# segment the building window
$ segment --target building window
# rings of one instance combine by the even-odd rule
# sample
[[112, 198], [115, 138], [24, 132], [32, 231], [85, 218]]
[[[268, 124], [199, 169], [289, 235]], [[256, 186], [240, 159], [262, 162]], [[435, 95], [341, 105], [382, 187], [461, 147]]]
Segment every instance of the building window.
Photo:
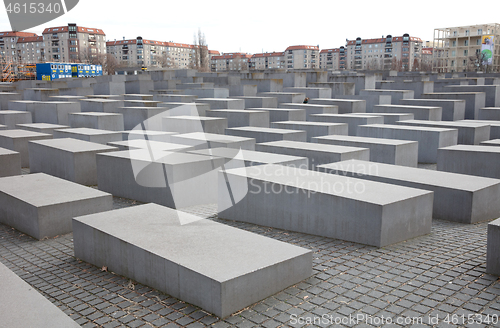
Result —
[[456, 47], [456, 40], [455, 40], [453, 41], [452, 42], [452, 47]]
[[478, 35], [482, 35], [482, 29], [478, 29], [477, 32]]
[[464, 40], [464, 46], [468, 46], [469, 45], [469, 41], [468, 40]]
[[468, 50], [464, 50], [464, 56], [468, 56]]

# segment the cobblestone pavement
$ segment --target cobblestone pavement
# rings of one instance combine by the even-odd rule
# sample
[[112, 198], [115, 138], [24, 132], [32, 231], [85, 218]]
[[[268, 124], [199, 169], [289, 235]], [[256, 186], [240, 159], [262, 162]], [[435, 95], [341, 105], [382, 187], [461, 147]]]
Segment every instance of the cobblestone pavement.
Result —
[[[179, 300], [127, 279], [75, 259], [73, 251], [72, 234], [39, 241], [4, 225], [0, 225], [0, 261], [31, 285], [83, 327], [253, 327], [300, 327], [308, 325], [350, 327], [422, 327], [426, 326], [449, 327], [465, 326], [470, 327], [500, 326], [496, 324], [478, 322], [493, 319], [500, 314], [500, 280], [485, 273], [486, 237], [487, 223], [468, 225], [434, 220], [431, 234], [381, 249], [349, 242], [217, 219], [215, 206], [190, 208], [190, 213], [213, 217], [216, 221], [313, 250], [314, 254], [314, 271], [312, 277], [223, 320]], [[114, 208], [133, 206], [135, 202], [114, 198]], [[445, 323], [447, 316], [451, 324]]]

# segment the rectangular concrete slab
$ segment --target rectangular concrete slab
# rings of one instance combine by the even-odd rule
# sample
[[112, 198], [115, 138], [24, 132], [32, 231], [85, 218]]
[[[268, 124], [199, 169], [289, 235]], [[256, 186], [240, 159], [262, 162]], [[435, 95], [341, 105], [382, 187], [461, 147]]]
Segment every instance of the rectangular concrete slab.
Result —
[[46, 123], [64, 125], [69, 126], [69, 119], [68, 115], [71, 113], [76, 113], [80, 112], [80, 103], [75, 102], [57, 101], [49, 101], [45, 102], [41, 102], [36, 104], [33, 119], [34, 123]]
[[112, 210], [112, 195], [100, 191], [42, 173], [0, 178], [0, 222], [12, 227], [37, 239], [50, 238], [69, 233], [72, 231], [71, 221], [73, 217]]
[[184, 152], [188, 150], [194, 150], [194, 147], [190, 146], [187, 146], [175, 143], [158, 141], [141, 139], [137, 139], [133, 140], [130, 140], [113, 142], [109, 142], [108, 145], [116, 148], [120, 151], [126, 150], [143, 149], [147, 149], [155, 151], [165, 151], [180, 152]]
[[57, 138], [72, 138], [91, 142], [103, 144], [107, 144], [109, 142], [118, 141], [122, 141], [122, 133], [118, 131], [112, 131], [96, 129], [86, 128], [70, 128], [68, 129], [55, 130], [53, 135], [54, 139]]
[[277, 108], [278, 106], [278, 102], [276, 97], [260, 97], [254, 96], [256, 97], [248, 96], [234, 96], [236, 97], [232, 97], [232, 98], [245, 100], [244, 101], [245, 105], [245, 108]]
[[456, 145], [458, 141], [458, 130], [441, 128], [398, 125], [376, 124], [358, 126], [358, 136], [365, 137], [405, 140], [418, 141], [418, 159], [419, 163], [437, 163], [438, 148]]
[[17, 175], [21, 175], [21, 158], [20, 153], [4, 148], [0, 148], [0, 177], [12, 176]]
[[271, 124], [272, 129], [273, 128], [283, 129], [302, 130], [306, 131], [307, 135], [307, 142], [311, 142], [312, 138], [320, 136], [331, 135], [348, 135], [348, 124], [344, 123], [313, 122], [289, 121], [284, 121], [282, 122], [275, 122]]
[[465, 117], [465, 108], [466, 102], [465, 100], [457, 99], [401, 99], [399, 104], [403, 105], [430, 106], [441, 107], [442, 109], [442, 121], [452, 121], [463, 120]]
[[268, 142], [273, 141], [283, 140], [300, 141], [306, 141], [307, 137], [306, 131], [300, 130], [281, 129], [271, 128], [249, 127], [240, 127], [236, 128], [230, 128], [226, 129], [226, 135], [236, 136], [248, 138], [254, 138], [256, 141], [256, 143]]
[[500, 120], [500, 107], [483, 107], [485, 108], [480, 108], [478, 112], [478, 119], [481, 120]]
[[6, 126], [7, 129], [16, 129], [16, 125], [19, 124], [27, 124], [32, 123], [32, 114], [29, 112], [24, 111], [4, 110], [0, 110], [0, 124]]
[[70, 181], [84, 185], [92, 186], [97, 184], [96, 158], [96, 154], [103, 152], [117, 151], [118, 148], [71, 138], [63, 138], [59, 139], [54, 139], [34, 141], [29, 141], [30, 173], [44, 173]]
[[92, 112], [84, 112], [82, 113], [73, 113], [69, 114], [69, 125], [73, 128], [89, 128], [105, 130], [114, 131], [124, 131], [124, 119], [122, 114], [116, 113]]
[[165, 142], [170, 142], [170, 137], [178, 133], [172, 132], [156, 131], [139, 129], [137, 130], [123, 131], [122, 133], [123, 141], [132, 140], [147, 140]]
[[454, 146], [439, 148], [437, 156], [437, 170], [442, 171], [457, 173], [500, 179], [500, 156], [500, 148], [488, 146], [470, 145], [458, 145]]
[[0, 147], [15, 151], [19, 153], [21, 157], [21, 167], [29, 167], [29, 159], [28, 142], [35, 140], [52, 139], [52, 135], [48, 134], [16, 129], [12, 130], [0, 130]]
[[370, 149], [370, 161], [374, 162], [390, 164], [413, 167], [417, 167], [418, 163], [418, 141], [413, 141], [390, 139], [374, 138], [353, 136], [333, 135], [329, 136], [316, 137], [312, 139], [312, 142], [335, 145], [345, 146], [366, 148]]
[[433, 218], [469, 224], [495, 219], [500, 216], [500, 204], [497, 200], [500, 196], [500, 180], [460, 174], [385, 164], [354, 160], [340, 162], [318, 166], [319, 171], [368, 180], [426, 190], [434, 191]]
[[179, 134], [171, 137], [171, 142], [183, 145], [187, 145], [193, 147], [197, 150], [202, 149], [223, 147], [237, 149], [254, 150], [256, 142], [254, 138], [250, 138], [228, 135], [215, 134], [198, 132], [192, 132], [194, 133]]
[[309, 116], [312, 114], [338, 114], [338, 106], [336, 105], [326, 105], [312, 104], [306, 103], [308, 104], [292, 103], [283, 103], [278, 105], [281, 108], [296, 109], [296, 108], [300, 109], [304, 109], [306, 114], [306, 120], [309, 121]]
[[79, 328], [80, 326], [68, 316], [63, 311], [53, 304], [46, 298], [4, 265], [0, 262], [0, 288], [3, 290], [0, 294], [0, 315], [3, 327], [20, 327], [55, 328]]
[[358, 135], [358, 127], [363, 125], [372, 124], [384, 124], [384, 118], [380, 116], [365, 115], [343, 114], [314, 114], [309, 116], [309, 120], [315, 122], [345, 123], [349, 124], [348, 125], [348, 134], [354, 136]]
[[216, 134], [223, 134], [228, 125], [228, 122], [226, 118], [214, 117], [192, 116], [174, 116], [170, 117], [163, 117], [162, 120], [163, 127], [163, 131], [183, 133], [202, 132]]
[[349, 241], [380, 247], [431, 233], [433, 192], [356, 179], [290, 167], [270, 164], [239, 169], [227, 170], [225, 174], [219, 172], [219, 185], [226, 185], [225, 175], [230, 181], [248, 186], [248, 193], [241, 201], [229, 207], [227, 197], [219, 197], [219, 218], [247, 222], [254, 224]]
[[491, 275], [500, 276], [500, 219], [498, 219], [488, 224], [487, 241], [486, 269], [486, 272]]
[[210, 110], [206, 112], [206, 117], [219, 117], [226, 118], [228, 123], [229, 128], [235, 127], [246, 126], [269, 127], [270, 117], [270, 112], [265, 110], [225, 109], [221, 109], [219, 110]]
[[414, 118], [414, 114], [410, 113], [386, 113], [375, 112], [371, 113], [355, 113], [352, 115], [365, 116], [379, 116], [383, 117], [384, 121], [384, 124], [396, 124], [396, 122], [404, 120], [413, 120]]
[[327, 105], [331, 105], [338, 106], [338, 114], [362, 113], [366, 113], [366, 100], [344, 99], [336, 99], [320, 98], [315, 99], [310, 99], [308, 103], [312, 104]]
[[312, 275], [312, 252], [306, 249], [189, 214], [153, 204], [148, 204], [112, 211], [107, 213], [74, 218], [74, 240], [76, 257], [99, 267], [106, 266], [109, 270], [200, 307], [204, 310], [223, 318], [305, 279]]
[[442, 107], [425, 106], [403, 105], [375, 105], [373, 108], [373, 112], [399, 113], [409, 113], [414, 114], [414, 119], [419, 120], [441, 121], [442, 117]]
[[426, 99], [437, 99], [460, 100], [466, 100], [465, 109], [465, 119], [474, 119], [478, 117], [478, 112], [480, 108], [486, 107], [486, 96], [484, 92], [436, 92], [432, 93], [421, 94], [421, 98]]
[[350, 159], [369, 160], [370, 154], [370, 149], [365, 148], [342, 146], [304, 142], [281, 140], [283, 141], [278, 141], [256, 144], [256, 150], [259, 151], [287, 155], [304, 157], [308, 158], [309, 165], [309, 169], [314, 170], [316, 166], [323, 164], [342, 161]]
[[43, 123], [32, 123], [30, 124], [18, 124], [16, 125], [16, 129], [20, 129], [30, 131], [48, 134], [53, 135], [54, 131], [55, 130], [69, 128], [69, 126], [61, 125], [57, 124]]
[[306, 97], [305, 93], [287, 92], [259, 92], [258, 91], [257, 96], [262, 97], [273, 97], [277, 98], [278, 104], [283, 103], [302, 103]]
[[306, 110], [299, 108], [279, 108], [258, 108], [246, 109], [248, 110], [252, 110], [267, 111], [269, 114], [269, 122], [290, 121], [306, 121]]

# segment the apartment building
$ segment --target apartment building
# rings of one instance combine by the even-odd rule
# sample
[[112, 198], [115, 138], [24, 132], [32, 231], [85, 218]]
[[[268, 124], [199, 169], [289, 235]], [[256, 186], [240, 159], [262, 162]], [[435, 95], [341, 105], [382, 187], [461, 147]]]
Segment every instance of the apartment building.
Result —
[[250, 68], [255, 70], [274, 69], [279, 69], [286, 68], [285, 63], [285, 52], [273, 52], [271, 53], [258, 53], [253, 55], [250, 59]]
[[74, 24], [68, 24], [68, 26], [57, 27], [53, 27], [45, 29], [42, 34], [45, 45], [45, 60], [52, 62], [91, 62], [106, 54], [106, 36], [102, 29], [81, 27]]
[[211, 59], [211, 70], [215, 72], [232, 71], [236, 71], [247, 70], [250, 68], [252, 55], [244, 53], [237, 52], [235, 53], [224, 53], [218, 56], [213, 56]]
[[419, 68], [422, 55], [422, 50], [423, 40], [417, 37], [413, 37], [408, 34], [402, 36], [394, 37], [390, 34], [385, 37], [372, 39], [362, 39], [359, 37], [354, 40], [347, 41], [346, 48], [346, 65], [348, 69], [359, 70], [368, 70], [373, 69], [410, 71]]
[[496, 23], [465, 26], [441, 28], [434, 29], [434, 56], [433, 71], [438, 72], [460, 72], [481, 69], [496, 72], [500, 72], [500, 24]]
[[346, 69], [346, 51], [344, 45], [339, 48], [329, 49], [324, 49], [320, 51], [320, 63], [319, 68], [323, 69], [340, 70]]
[[34, 33], [22, 32], [15, 32], [10, 31], [6, 32], [0, 32], [0, 62], [17, 62], [21, 59], [18, 57], [17, 44], [19, 39], [28, 38], [34, 38], [38, 36]]
[[294, 46], [290, 46], [285, 50], [286, 62], [286, 68], [291, 69], [304, 69], [319, 68], [319, 46], [301, 45]]
[[43, 40], [43, 36], [31, 36], [17, 39], [16, 48], [16, 52], [17, 62], [25, 64], [29, 64], [45, 62], [46, 60], [45, 52], [46, 50], [45, 42]]

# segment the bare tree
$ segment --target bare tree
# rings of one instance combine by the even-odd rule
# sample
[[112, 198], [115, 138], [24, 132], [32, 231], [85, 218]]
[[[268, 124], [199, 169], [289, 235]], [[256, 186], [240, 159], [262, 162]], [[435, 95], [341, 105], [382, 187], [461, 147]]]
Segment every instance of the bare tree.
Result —
[[193, 53], [189, 67], [194, 68], [201, 72], [208, 72], [210, 69], [210, 65], [209, 61], [210, 61], [208, 50], [208, 46], [206, 42], [205, 34], [201, 32], [201, 29], [198, 29], [198, 34], [194, 36], [194, 49]]
[[420, 71], [421, 67], [420, 66], [420, 60], [417, 58], [415, 58], [413, 62], [412, 68], [412, 72], [413, 71], [415, 72]]
[[230, 62], [228, 69], [234, 71], [243, 71], [248, 70], [249, 66], [248, 64], [248, 60], [246, 56], [242, 56], [241, 54], [237, 54], [232, 60], [232, 62]]
[[106, 57], [105, 65], [103, 66], [103, 70], [105, 73], [106, 71], [108, 75], [114, 75], [116, 70], [120, 66], [119, 62], [114, 55], [110, 54], [107, 54]]
[[487, 71], [488, 66], [486, 63], [486, 55], [482, 52], [475, 52], [477, 53], [473, 56], [469, 56], [469, 67], [471, 67], [476, 71]]

